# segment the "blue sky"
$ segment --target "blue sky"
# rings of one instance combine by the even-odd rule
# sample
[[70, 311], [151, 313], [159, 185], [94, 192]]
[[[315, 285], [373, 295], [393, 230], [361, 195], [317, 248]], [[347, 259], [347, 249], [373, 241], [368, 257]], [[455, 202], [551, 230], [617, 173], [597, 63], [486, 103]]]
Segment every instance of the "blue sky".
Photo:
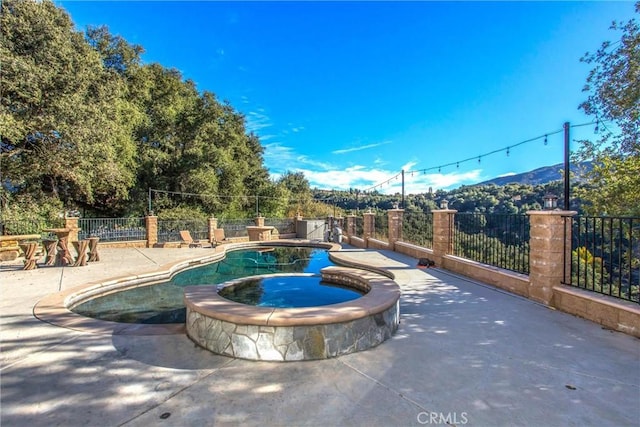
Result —
[[[634, 18], [634, 2], [342, 2], [143, 1], [139, 2], [58, 1], [81, 31], [88, 25], [106, 25], [111, 32], [145, 48], [144, 61], [177, 69], [202, 91], [207, 90], [227, 101], [246, 116], [248, 130], [256, 133], [265, 149], [264, 162], [274, 179], [286, 171], [303, 172], [313, 187], [324, 189], [373, 189], [385, 193], [400, 192], [400, 180], [393, 178], [404, 169], [407, 194], [455, 187], [563, 162], [563, 135], [561, 131], [564, 121], [576, 125], [594, 120], [577, 109], [587, 95], [582, 91], [590, 66], [579, 61], [587, 51], [594, 52], [604, 40], [616, 40], [620, 35], [608, 28], [612, 21]], [[571, 140], [593, 138], [594, 125], [571, 128]], [[541, 138], [515, 147], [519, 143], [537, 137]]]

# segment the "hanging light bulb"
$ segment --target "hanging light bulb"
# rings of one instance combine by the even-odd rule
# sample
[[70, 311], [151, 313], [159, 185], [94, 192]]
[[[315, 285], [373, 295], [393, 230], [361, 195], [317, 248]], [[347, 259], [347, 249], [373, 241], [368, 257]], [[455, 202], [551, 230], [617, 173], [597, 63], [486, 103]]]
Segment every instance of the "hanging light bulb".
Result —
[[507, 147], [506, 152], [507, 157], [509, 157], [510, 153], [510, 147]]
[[481, 156], [479, 156], [478, 158], [478, 162], [480, 165], [481, 161]]
[[547, 135], [545, 135], [544, 143], [545, 147], [548, 143], [547, 139]]
[[456, 165], [457, 168], [459, 168], [459, 162], [457, 162]]
[[598, 134], [599, 130], [599, 120], [597, 119], [596, 121], [596, 125], [594, 131], [595, 134]]

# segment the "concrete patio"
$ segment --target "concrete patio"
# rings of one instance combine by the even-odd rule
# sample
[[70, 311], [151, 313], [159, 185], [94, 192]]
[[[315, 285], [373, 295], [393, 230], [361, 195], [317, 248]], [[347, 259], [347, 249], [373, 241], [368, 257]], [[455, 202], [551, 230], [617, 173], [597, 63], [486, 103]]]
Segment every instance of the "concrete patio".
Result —
[[425, 270], [416, 268], [417, 260], [393, 252], [361, 250], [346, 246], [344, 256], [392, 271], [402, 290], [400, 327], [394, 337], [374, 349], [329, 360], [285, 363], [248, 361], [218, 356], [198, 347], [183, 334], [155, 335], [119, 335], [82, 332], [43, 323], [32, 315], [33, 306], [44, 296], [88, 282], [151, 271], [175, 261], [201, 256], [206, 249], [102, 249], [100, 262], [83, 267], [43, 267], [29, 271], [20, 270], [20, 261], [0, 264], [1, 350], [1, 426], [226, 426], [407, 426], [447, 424], [481, 426], [640, 426], [640, 340], [467, 279], [436, 268]]

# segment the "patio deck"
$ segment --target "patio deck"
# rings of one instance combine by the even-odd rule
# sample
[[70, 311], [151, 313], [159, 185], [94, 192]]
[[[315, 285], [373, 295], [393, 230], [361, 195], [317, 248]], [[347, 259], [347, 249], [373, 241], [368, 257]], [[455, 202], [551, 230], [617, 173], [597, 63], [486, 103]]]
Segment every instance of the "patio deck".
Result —
[[640, 340], [467, 279], [436, 269], [416, 269], [417, 260], [393, 252], [361, 250], [346, 246], [344, 256], [391, 270], [402, 290], [400, 327], [394, 337], [373, 349], [328, 360], [284, 363], [246, 361], [218, 356], [198, 347], [184, 335], [119, 335], [86, 333], [43, 323], [32, 315], [33, 306], [45, 295], [88, 282], [154, 270], [172, 262], [202, 255], [207, 249], [101, 249], [101, 261], [82, 267], [45, 267], [23, 272], [18, 262], [0, 264], [1, 388], [0, 426], [146, 426], [150, 425], [265, 426], [398, 426], [450, 424], [480, 426], [546, 425], [551, 426], [640, 426]]

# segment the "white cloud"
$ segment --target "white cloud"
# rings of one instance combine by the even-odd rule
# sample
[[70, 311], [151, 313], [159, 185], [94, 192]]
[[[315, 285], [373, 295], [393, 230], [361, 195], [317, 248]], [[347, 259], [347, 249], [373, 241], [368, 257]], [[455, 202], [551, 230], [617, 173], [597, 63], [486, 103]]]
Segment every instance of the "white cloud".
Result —
[[311, 166], [324, 170], [329, 170], [337, 168], [334, 165], [327, 163], [316, 161], [304, 155], [299, 155], [296, 159], [296, 160], [299, 164]]
[[277, 135], [272, 134], [269, 134], [265, 135], [260, 135], [259, 137], [260, 141], [264, 142], [270, 140], [274, 138], [277, 138]]
[[405, 193], [407, 194], [427, 192], [430, 187], [434, 190], [441, 189], [446, 190], [458, 187], [465, 184], [470, 185], [478, 182], [482, 180], [482, 170], [479, 169], [462, 172], [458, 171], [447, 173], [423, 173], [417, 172], [405, 174]]
[[293, 149], [278, 142], [273, 142], [275, 143], [264, 144], [264, 162], [266, 167], [271, 171], [271, 176], [286, 170], [299, 170], [295, 168], [291, 165], [298, 165], [303, 167], [307, 167], [315, 169], [328, 170], [336, 169], [336, 166], [327, 163], [316, 161], [304, 155], [296, 154]]
[[[297, 172], [302, 172], [312, 188], [344, 190], [353, 189], [376, 191], [386, 194], [402, 193], [402, 181], [400, 171], [385, 169], [383, 159], [376, 160], [374, 166], [353, 165], [343, 168], [337, 165], [316, 160], [305, 155], [296, 153], [294, 149], [279, 142], [264, 144], [265, 151], [264, 156], [265, 166], [269, 169], [272, 179], [276, 179], [286, 171]], [[434, 191], [439, 189], [448, 190], [465, 184], [472, 185], [482, 180], [482, 170], [478, 169], [467, 171], [456, 170], [448, 173], [428, 173], [412, 170], [418, 162], [411, 159], [400, 168], [405, 171], [405, 194], [427, 193], [430, 188]], [[267, 135], [269, 139], [275, 135]]]
[[406, 172], [410, 171], [417, 163], [416, 161], [410, 161], [400, 168]]
[[372, 186], [376, 182], [388, 179], [389, 171], [370, 169], [366, 169], [362, 166], [352, 166], [344, 169], [323, 170], [323, 171], [300, 168], [296, 170], [304, 173], [305, 177], [309, 180], [311, 187], [315, 187], [323, 189], [333, 189], [346, 190], [350, 188], [357, 188], [362, 189]]
[[351, 152], [364, 150], [377, 147], [383, 145], [389, 144], [392, 142], [390, 141], [383, 141], [383, 142], [368, 144], [360, 146], [345, 149], [341, 149], [332, 151], [332, 154], [342, 154], [349, 153]]
[[265, 150], [264, 155], [265, 164], [269, 167], [272, 167], [269, 165], [277, 165], [276, 170], [280, 164], [286, 164], [294, 160], [294, 156], [292, 148], [282, 145], [281, 143], [275, 142], [276, 143], [265, 144], [264, 147]]
[[498, 175], [498, 178], [503, 177], [513, 176], [517, 174], [514, 172], [510, 172], [500, 175]]
[[261, 129], [264, 129], [272, 126], [270, 119], [266, 114], [262, 114], [264, 110], [258, 109], [263, 111], [261, 112], [251, 111], [247, 114], [245, 118], [246, 122], [246, 127], [247, 131], [258, 134]]
[[[402, 193], [402, 181], [400, 176], [394, 178], [399, 172], [380, 169], [367, 169], [362, 166], [355, 166], [340, 170], [312, 170], [304, 168], [299, 168], [294, 170], [304, 173], [312, 188], [346, 190], [353, 188], [363, 190], [376, 191], [386, 194]], [[431, 187], [433, 191], [440, 189], [447, 190], [466, 184], [472, 184], [481, 180], [481, 170], [471, 170], [473, 171], [460, 172], [425, 174], [417, 172], [412, 173], [405, 173], [405, 194], [427, 193]]]

